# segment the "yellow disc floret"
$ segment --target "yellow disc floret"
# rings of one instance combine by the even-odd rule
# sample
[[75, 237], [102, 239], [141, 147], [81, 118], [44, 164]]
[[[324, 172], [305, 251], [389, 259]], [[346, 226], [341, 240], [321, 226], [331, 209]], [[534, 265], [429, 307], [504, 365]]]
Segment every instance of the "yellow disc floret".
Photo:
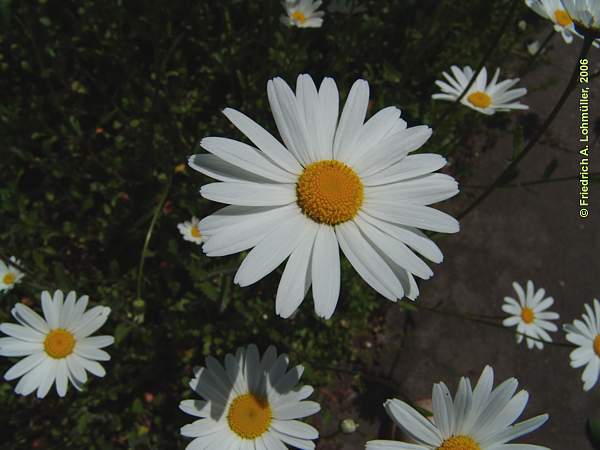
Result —
[[467, 99], [473, 106], [484, 109], [490, 106], [492, 102], [492, 98], [486, 93], [481, 91], [477, 91], [469, 95]]
[[468, 436], [453, 436], [443, 441], [441, 446], [435, 450], [481, 450], [481, 448], [477, 442]]
[[10, 273], [6, 273], [3, 278], [3, 283], [6, 285], [10, 285], [14, 283], [16, 279], [16, 278], [15, 274], [8, 272]]
[[599, 335], [595, 337], [593, 344], [594, 351], [599, 358], [600, 356], [600, 335]]
[[557, 24], [563, 27], [570, 26], [573, 22], [571, 18], [567, 12], [559, 9], [554, 12], [554, 14]]
[[303, 24], [307, 19], [306, 15], [303, 12], [299, 11], [295, 11], [291, 13], [291, 17], [297, 22], [301, 24]]
[[191, 229], [191, 235], [196, 238], [200, 238], [201, 237], [201, 233], [198, 227], [196, 226], [192, 226]]
[[230, 429], [240, 437], [244, 439], [255, 439], [261, 436], [269, 429], [272, 419], [272, 412], [269, 404], [267, 400], [250, 393], [236, 397], [231, 404], [227, 416]]
[[531, 308], [527, 307], [526, 307], [522, 309], [521, 314], [522, 321], [528, 324], [532, 323], [535, 319], [535, 315], [534, 312]]
[[331, 225], [336, 225], [352, 219], [358, 212], [363, 202], [364, 196], [364, 189], [361, 179], [352, 168], [338, 161], [332, 160], [324, 160], [310, 164], [306, 167], [298, 180], [297, 187], [297, 202], [304, 214], [316, 222]]
[[75, 345], [75, 338], [71, 332], [62, 328], [58, 328], [49, 332], [44, 341], [44, 348], [47, 354], [53, 358], [58, 359], [65, 358], [73, 352]]

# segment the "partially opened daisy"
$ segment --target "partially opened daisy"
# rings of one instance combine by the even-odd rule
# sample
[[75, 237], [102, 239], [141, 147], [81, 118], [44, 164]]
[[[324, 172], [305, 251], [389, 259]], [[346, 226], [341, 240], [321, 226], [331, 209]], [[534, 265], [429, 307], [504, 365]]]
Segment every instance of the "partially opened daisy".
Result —
[[284, 0], [283, 4], [286, 14], [281, 17], [281, 21], [286, 25], [291, 26], [295, 26], [301, 28], [318, 28], [322, 26], [324, 13], [323, 11], [316, 11], [321, 5], [323, 1], [301, 0]]
[[184, 239], [184, 240], [196, 243], [197, 244], [202, 244], [204, 238], [200, 230], [199, 225], [199, 219], [193, 216], [190, 221], [186, 221], [177, 225], [180, 232]]
[[443, 259], [441, 250], [418, 229], [452, 233], [459, 231], [459, 224], [453, 217], [427, 206], [454, 196], [458, 191], [456, 180], [447, 175], [431, 173], [444, 166], [447, 160], [436, 154], [408, 155], [423, 145], [432, 134], [428, 126], [408, 127], [396, 107], [384, 108], [364, 123], [369, 99], [368, 82], [357, 80], [352, 87], [338, 123], [339, 92], [332, 78], [325, 78], [318, 91], [310, 75], [299, 75], [295, 94], [281, 78], [268, 81], [268, 96], [274, 117], [285, 146], [264, 129], [242, 113], [228, 108], [223, 112], [257, 147], [222, 137], [211, 137], [201, 140], [201, 146], [212, 154], [193, 155], [190, 159], [191, 167], [220, 181], [202, 186], [200, 193], [207, 199], [231, 205], [202, 220], [200, 226], [208, 236], [203, 248], [207, 256], [222, 256], [252, 249], [242, 263], [234, 279], [242, 287], [256, 282], [275, 269], [289, 257], [279, 285], [276, 300], [276, 313], [288, 318], [299, 306], [311, 285], [316, 314], [329, 319], [335, 310], [340, 290], [340, 262], [339, 247], [363, 279], [380, 294], [393, 301], [403, 297], [416, 298], [418, 290], [413, 274], [426, 280], [434, 273], [413, 251], [438, 264]]
[[19, 261], [12, 255], [9, 259], [8, 263], [3, 262], [5, 261], [0, 260], [0, 293], [8, 291], [12, 289], [16, 284], [20, 282], [24, 275], [21, 271], [16, 268], [12, 263], [19, 265]]
[[384, 405], [388, 414], [399, 428], [403, 430], [415, 443], [410, 443], [381, 440], [367, 442], [367, 450], [513, 450], [550, 450], [545, 447], [528, 444], [506, 444], [509, 442], [535, 430], [547, 421], [549, 415], [543, 414], [513, 425], [523, 411], [528, 401], [528, 393], [522, 390], [515, 394], [519, 382], [514, 378], [510, 378], [492, 390], [494, 377], [492, 368], [487, 365], [473, 391], [470, 382], [466, 377], [461, 378], [454, 400], [445, 383], [435, 384], [433, 388], [433, 423], [405, 402], [396, 399], [388, 400]]
[[[500, 72], [498, 68], [488, 85], [487, 79], [488, 77], [486, 68], [483, 68], [472, 85], [461, 99], [461, 103], [477, 111], [487, 115], [493, 115], [496, 111], [527, 110], [528, 106], [515, 101], [527, 93], [527, 88], [510, 89], [521, 80], [517, 79], [508, 79], [498, 83]], [[446, 81], [437, 80], [436, 84], [443, 92], [434, 94], [432, 98], [437, 100], [456, 101], [463, 93], [469, 84], [475, 73], [470, 66], [466, 66], [462, 69], [454, 65], [450, 68], [453, 76], [444, 71], [443, 75]]]
[[226, 354], [224, 366], [209, 355], [206, 360], [206, 367], [197, 368], [190, 386], [204, 400], [185, 400], [180, 403], [180, 409], [199, 419], [181, 429], [182, 435], [194, 438], [188, 446], [188, 450], [200, 449], [209, 450], [235, 449], [278, 450], [287, 448], [314, 449], [318, 431], [309, 425], [297, 420], [317, 413], [321, 409], [318, 403], [305, 400], [314, 392], [311, 386], [297, 386], [304, 369], [300, 365], [288, 370], [288, 359], [286, 355], [277, 356], [276, 348], [270, 346], [261, 359], [256, 346], [251, 344], [246, 348], [238, 348], [236, 355]]
[[563, 326], [566, 333], [566, 339], [579, 347], [571, 352], [570, 357], [570, 363], [573, 368], [579, 368], [585, 366], [581, 378], [584, 384], [583, 389], [588, 392], [597, 382], [600, 375], [600, 303], [597, 299], [593, 299], [593, 309], [587, 304], [584, 305], [585, 309], [583, 316], [583, 321], [578, 319], [574, 320], [572, 324], [566, 324]]
[[527, 347], [531, 349], [535, 346], [539, 349], [543, 349], [543, 344], [540, 340], [547, 342], [553, 342], [548, 332], [556, 332], [559, 328], [549, 320], [557, 320], [560, 314], [546, 310], [555, 302], [552, 297], [545, 298], [545, 289], [536, 290], [533, 285], [532, 281], [528, 281], [526, 287], [526, 293], [523, 289], [517, 282], [513, 282], [513, 287], [517, 294], [517, 300], [511, 297], [505, 297], [502, 310], [511, 316], [503, 320], [503, 325], [507, 327], [517, 326], [516, 335], [517, 343], [521, 343], [525, 335], [533, 338], [526, 338]]
[[539, 15], [553, 22], [555, 31], [560, 32], [565, 42], [570, 44], [573, 40], [573, 36], [576, 32], [574, 26], [573, 21], [564, 6], [562, 0], [525, 0], [525, 3], [534, 11]]
[[19, 324], [5, 323], [0, 324], [0, 331], [9, 336], [0, 339], [0, 355], [10, 357], [25, 357], [9, 369], [4, 376], [6, 380], [20, 379], [15, 389], [16, 394], [27, 395], [36, 390], [39, 398], [45, 397], [54, 383], [58, 394], [61, 398], [66, 395], [69, 382], [79, 391], [87, 380], [87, 371], [99, 377], [105, 376], [105, 369], [96, 361], [108, 361], [111, 357], [101, 349], [112, 344], [115, 339], [111, 336], [90, 336], [106, 322], [111, 308], [98, 306], [86, 311], [89, 296], [83, 296], [76, 300], [76, 294], [73, 290], [67, 294], [65, 299], [62, 291], [57, 290], [52, 297], [47, 291], [42, 292], [41, 299], [44, 319], [24, 304], [17, 303], [12, 310], [12, 314]]
[[573, 21], [576, 29], [581, 34], [590, 36], [595, 39], [600, 37], [600, 1], [596, 0], [563, 0], [563, 3], [569, 15]]

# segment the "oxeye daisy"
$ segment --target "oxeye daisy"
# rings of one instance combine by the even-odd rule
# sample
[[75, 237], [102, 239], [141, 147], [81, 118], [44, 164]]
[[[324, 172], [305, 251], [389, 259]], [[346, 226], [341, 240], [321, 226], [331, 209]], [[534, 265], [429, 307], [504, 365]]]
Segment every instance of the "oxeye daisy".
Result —
[[584, 305], [585, 309], [583, 316], [583, 321], [578, 319], [574, 320], [572, 324], [567, 324], [563, 325], [567, 340], [579, 347], [571, 352], [570, 357], [570, 363], [573, 368], [578, 368], [586, 366], [582, 374], [581, 378], [584, 384], [583, 389], [588, 392], [596, 383], [600, 374], [600, 303], [597, 299], [593, 299], [593, 309], [587, 304]]
[[535, 346], [539, 349], [543, 349], [543, 344], [540, 340], [547, 342], [553, 342], [548, 332], [556, 332], [559, 328], [553, 323], [549, 321], [559, 319], [559, 314], [551, 311], [546, 311], [554, 302], [552, 297], [545, 298], [545, 289], [535, 290], [532, 281], [528, 281], [526, 287], [526, 293], [523, 289], [517, 282], [513, 282], [513, 287], [517, 294], [518, 301], [511, 297], [505, 297], [502, 310], [511, 316], [503, 320], [503, 325], [507, 327], [517, 326], [516, 335], [517, 343], [521, 343], [525, 335], [532, 336], [525, 339], [529, 350]]
[[201, 146], [212, 154], [193, 155], [190, 159], [191, 167], [220, 181], [201, 187], [201, 195], [207, 199], [231, 205], [202, 220], [200, 226], [208, 236], [202, 250], [209, 256], [223, 256], [251, 249], [233, 279], [239, 286], [247, 286], [261, 279], [288, 259], [276, 295], [276, 313], [288, 318], [299, 306], [311, 285], [316, 314], [329, 319], [335, 310], [340, 290], [340, 260], [339, 247], [362, 278], [381, 295], [393, 301], [403, 297], [416, 298], [418, 290], [413, 274], [426, 280], [434, 273], [413, 251], [436, 263], [443, 260], [442, 252], [419, 228], [438, 232], [453, 233], [459, 230], [459, 223], [453, 218], [428, 206], [458, 194], [457, 182], [448, 175], [431, 173], [446, 165], [443, 156], [432, 154], [409, 155], [428, 140], [432, 132], [428, 126], [408, 127], [396, 107], [384, 108], [364, 123], [369, 99], [368, 82], [357, 80], [352, 87], [338, 123], [339, 94], [334, 79], [325, 78], [318, 91], [310, 75], [299, 75], [295, 94], [281, 78], [268, 81], [268, 96], [277, 127], [286, 146], [245, 115], [233, 109], [225, 109], [224, 114], [256, 147], [227, 138], [209, 137], [201, 140]]
[[553, 22], [555, 31], [560, 32], [565, 42], [570, 44], [573, 40], [573, 34], [576, 34], [573, 21], [564, 6], [562, 0], [525, 0], [525, 3], [534, 11], [539, 15]]
[[226, 354], [224, 366], [209, 355], [206, 360], [206, 367], [197, 368], [190, 386], [204, 400], [185, 400], [180, 403], [180, 409], [199, 419], [181, 429], [182, 435], [194, 438], [186, 449], [220, 450], [229, 448], [275, 450], [287, 448], [314, 449], [313, 439], [318, 438], [318, 430], [298, 420], [316, 413], [321, 409], [318, 403], [305, 400], [314, 392], [311, 386], [297, 386], [303, 372], [302, 366], [296, 366], [288, 371], [288, 359], [286, 355], [277, 356], [276, 349], [272, 346], [260, 357], [257, 347], [252, 344], [245, 348], [238, 348], [236, 355]]
[[20, 379], [15, 389], [16, 394], [28, 395], [37, 389], [37, 396], [41, 398], [45, 397], [54, 383], [59, 397], [66, 396], [69, 380], [79, 391], [87, 380], [87, 371], [99, 377], [105, 376], [105, 369], [96, 361], [107, 361], [111, 358], [102, 348], [111, 345], [114, 341], [113, 336], [90, 336], [105, 323], [110, 312], [110, 307], [97, 306], [87, 311], [88, 296], [83, 296], [76, 300], [76, 294], [73, 290], [67, 294], [65, 299], [62, 291], [57, 290], [52, 297], [47, 291], [42, 292], [41, 299], [44, 319], [26, 305], [19, 303], [10, 311], [19, 324], [5, 323], [0, 324], [0, 330], [10, 337], [0, 338], [0, 355], [10, 357], [26, 356], [7, 371], [4, 376], [6, 380]]
[[596, 0], [563, 0], [563, 3], [569, 15], [574, 23], [576, 29], [579, 33], [590, 36], [594, 38], [600, 38], [600, 1]]
[[282, 23], [288, 26], [295, 26], [301, 28], [318, 28], [322, 26], [324, 13], [323, 11], [316, 11], [321, 5], [323, 1], [301, 0], [284, 0], [282, 3], [287, 15], [283, 15], [281, 18]]
[[184, 239], [184, 240], [196, 243], [197, 244], [202, 244], [204, 238], [200, 230], [199, 224], [200, 222], [198, 218], [192, 217], [190, 221], [186, 221], [177, 225], [180, 232]]
[[0, 260], [0, 293], [5, 292], [10, 290], [18, 283], [19, 283], [24, 276], [24, 274], [13, 265], [11, 263], [19, 265], [19, 261], [13, 256], [9, 258], [8, 263], [3, 262], [5, 261]]
[[516, 378], [510, 378], [492, 390], [494, 380], [493, 369], [487, 365], [473, 391], [468, 378], [462, 377], [454, 400], [445, 383], [435, 384], [433, 388], [433, 423], [405, 402], [396, 399], [388, 400], [384, 405], [388, 414], [400, 429], [414, 440], [414, 444], [392, 441], [379, 440], [367, 442], [367, 450], [494, 450], [507, 449], [550, 450], [545, 447], [527, 444], [505, 444], [510, 441], [516, 439], [537, 429], [547, 421], [549, 415], [543, 414], [513, 425], [525, 408], [528, 401], [528, 393], [522, 390], [515, 395], [518, 384]]
[[[487, 84], [487, 71], [484, 67], [461, 100], [462, 104], [486, 115], [493, 115], [496, 111], [527, 110], [528, 106], [514, 101], [528, 93], [526, 88], [510, 89], [521, 80], [517, 79], [508, 79], [498, 83], [501, 70], [497, 69], [491, 81]], [[437, 80], [436, 84], [443, 92], [434, 94], [432, 98], [437, 100], [456, 101], [463, 93], [475, 74], [469, 65], [462, 69], [455, 65], [451, 67], [452, 76], [446, 72], [442, 72], [446, 81]]]

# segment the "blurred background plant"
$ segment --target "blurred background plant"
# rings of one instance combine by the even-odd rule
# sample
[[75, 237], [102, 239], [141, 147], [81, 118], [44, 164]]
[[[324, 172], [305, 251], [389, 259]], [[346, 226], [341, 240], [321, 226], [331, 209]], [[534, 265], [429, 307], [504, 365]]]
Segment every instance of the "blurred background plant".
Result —
[[[299, 73], [310, 73], [316, 80], [333, 75], [344, 96], [354, 79], [366, 78], [371, 86], [372, 110], [397, 104], [410, 124], [430, 124], [435, 134], [423, 151], [445, 154], [450, 163], [446, 169], [463, 181], [469, 176], [469, 162], [485, 139], [493, 139], [497, 130], [514, 132], [516, 145], [522, 141], [523, 127], [508, 115], [484, 117], [471, 110], [431, 100], [435, 80], [453, 64], [477, 66], [494, 41], [510, 10], [508, 25], [488, 61], [488, 70], [499, 65], [508, 77], [531, 67], [532, 56], [525, 47], [527, 32], [516, 24], [520, 17], [542, 24], [521, 2], [510, 12], [513, 1], [439, 0], [336, 2], [320, 30], [287, 29], [278, 20], [283, 11], [279, 1], [255, 2], [230, 0], [222, 2], [107, 0], [0, 2], [0, 122], [2, 171], [0, 175], [0, 259], [16, 255], [28, 272], [24, 282], [0, 299], [0, 322], [9, 320], [11, 306], [19, 300], [38, 309], [41, 289], [74, 290], [113, 310], [104, 331], [116, 337], [105, 379], [89, 381], [81, 394], [73, 390], [62, 400], [52, 394], [42, 401], [33, 397], [17, 398], [10, 383], [0, 383], [0, 446], [4, 449], [43, 448], [80, 449], [134, 449], [184, 448], [178, 429], [188, 419], [176, 409], [180, 399], [191, 396], [187, 386], [194, 365], [203, 364], [203, 355], [220, 356], [252, 341], [264, 349], [271, 342], [307, 368], [304, 381], [325, 389], [335, 368], [358, 374], [357, 385], [361, 385], [360, 367], [369, 367], [368, 343], [388, 306], [345, 265], [338, 311], [330, 322], [317, 319], [309, 302], [292, 319], [282, 320], [273, 313], [278, 274], [242, 290], [232, 283], [239, 257], [204, 258], [198, 246], [182, 240], [176, 226], [193, 215], [203, 217], [220, 207], [199, 197], [199, 186], [209, 181], [184, 165], [202, 136], [239, 136], [220, 112], [226, 106], [241, 110], [271, 131], [275, 131], [266, 96], [266, 80], [279, 75], [292, 84]], [[312, 423], [334, 423], [342, 419], [325, 411]], [[3, 373], [12, 362], [3, 358], [0, 369]]]

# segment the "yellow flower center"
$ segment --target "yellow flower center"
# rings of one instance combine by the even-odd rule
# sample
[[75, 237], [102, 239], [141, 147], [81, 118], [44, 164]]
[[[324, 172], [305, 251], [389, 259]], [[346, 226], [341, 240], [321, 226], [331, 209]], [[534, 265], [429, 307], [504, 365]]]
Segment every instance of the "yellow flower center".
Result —
[[291, 15], [292, 18], [297, 22], [301, 23], [301, 24], [305, 22], [307, 19], [306, 15], [303, 12], [299, 11], [294, 11]]
[[528, 307], [526, 307], [522, 309], [521, 316], [522, 320], [527, 324], [528, 324], [532, 323], [535, 319], [535, 315], [533, 310]]
[[15, 274], [11, 273], [6, 273], [3, 278], [3, 283], [7, 285], [13, 284], [15, 282], [16, 278]]
[[598, 335], [594, 340], [593, 345], [594, 351], [599, 358], [600, 356], [600, 335]]
[[75, 339], [72, 333], [65, 329], [58, 328], [51, 331], [46, 337], [44, 343], [44, 348], [47, 354], [53, 358], [58, 359], [64, 358], [73, 352], [75, 345]]
[[364, 196], [364, 189], [361, 179], [352, 168], [338, 161], [332, 160], [323, 160], [308, 165], [299, 178], [296, 189], [298, 205], [307, 216], [316, 222], [331, 225], [336, 225], [352, 219], [358, 212], [362, 204]]
[[201, 234], [199, 228], [196, 226], [192, 226], [191, 231], [191, 235], [196, 238], [200, 238], [201, 236]]
[[554, 13], [557, 24], [563, 27], [570, 26], [573, 22], [571, 18], [566, 11], [558, 9]]
[[468, 436], [453, 436], [443, 441], [441, 446], [435, 450], [482, 450], [478, 443]]
[[234, 399], [229, 409], [227, 417], [231, 430], [243, 439], [255, 439], [261, 436], [269, 429], [272, 419], [272, 412], [269, 404], [267, 400], [256, 396], [252, 394], [245, 394]]
[[492, 98], [486, 93], [481, 91], [477, 91], [469, 95], [467, 99], [470, 103], [476, 107], [481, 108], [486, 108], [490, 106], [492, 102]]

